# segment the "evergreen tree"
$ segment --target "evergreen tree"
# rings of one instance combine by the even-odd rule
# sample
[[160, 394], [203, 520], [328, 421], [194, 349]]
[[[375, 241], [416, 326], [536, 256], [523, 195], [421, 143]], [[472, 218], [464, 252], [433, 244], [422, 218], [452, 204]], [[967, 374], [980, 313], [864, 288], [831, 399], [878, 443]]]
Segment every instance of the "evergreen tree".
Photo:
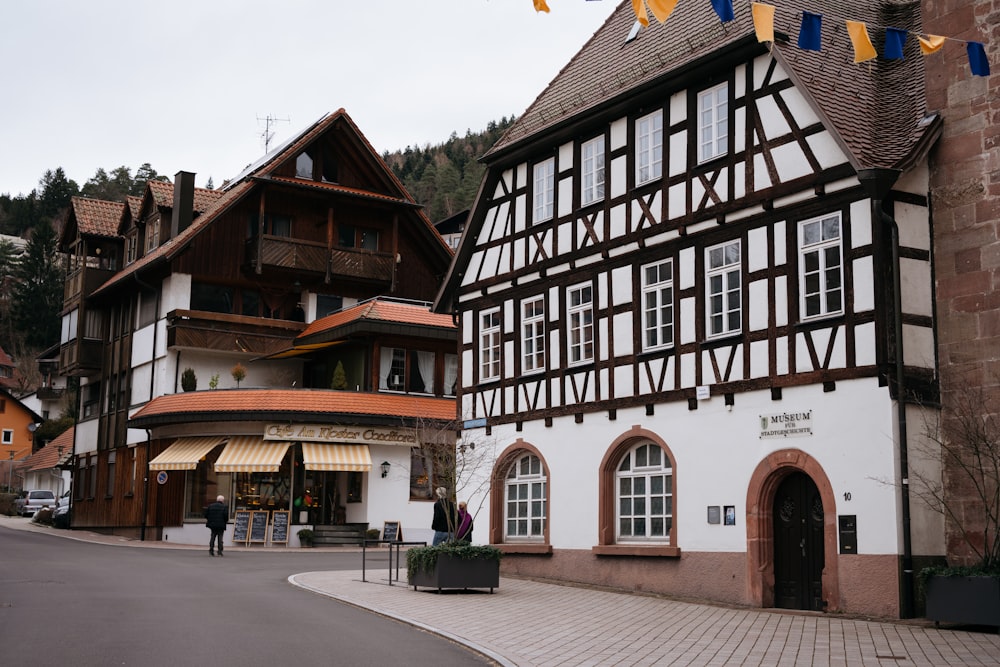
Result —
[[16, 332], [20, 335], [27, 346], [41, 350], [59, 342], [60, 314], [63, 296], [63, 276], [56, 250], [56, 234], [52, 223], [44, 223], [36, 227], [17, 266], [11, 309], [11, 318]]
[[59, 167], [54, 170], [47, 170], [39, 182], [39, 208], [38, 212], [39, 218], [31, 227], [36, 227], [41, 220], [53, 220], [69, 207], [72, 197], [79, 194], [79, 188], [75, 182], [67, 178], [63, 169]]

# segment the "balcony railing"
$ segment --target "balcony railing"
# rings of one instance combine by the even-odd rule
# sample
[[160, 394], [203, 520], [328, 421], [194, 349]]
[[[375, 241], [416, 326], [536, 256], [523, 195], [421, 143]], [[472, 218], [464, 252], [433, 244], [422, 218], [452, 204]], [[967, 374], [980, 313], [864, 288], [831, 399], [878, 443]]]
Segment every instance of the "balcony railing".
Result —
[[[323, 243], [266, 235], [259, 239], [259, 251], [261, 268], [279, 268], [327, 275], [328, 270], [331, 277], [347, 278], [391, 284], [393, 276], [394, 258], [393, 254], [348, 248], [336, 248], [329, 251]], [[247, 261], [253, 265], [258, 260], [258, 238], [247, 240]]]
[[262, 355], [273, 353], [290, 347], [292, 339], [305, 328], [305, 323], [255, 317], [191, 310], [175, 310], [168, 313], [167, 344], [172, 347], [247, 353]]
[[93, 292], [111, 277], [115, 275], [115, 271], [84, 266], [79, 268], [67, 275], [64, 286], [64, 307], [76, 303]]
[[100, 370], [103, 351], [103, 344], [101, 340], [77, 338], [60, 346], [59, 354], [59, 372], [65, 375], [74, 376], [83, 375]]

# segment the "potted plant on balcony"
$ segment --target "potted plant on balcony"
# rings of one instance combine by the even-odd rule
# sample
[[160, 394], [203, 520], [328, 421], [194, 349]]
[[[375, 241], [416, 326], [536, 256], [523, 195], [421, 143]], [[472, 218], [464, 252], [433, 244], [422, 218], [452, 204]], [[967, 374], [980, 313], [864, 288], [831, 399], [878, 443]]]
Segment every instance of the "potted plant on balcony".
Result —
[[231, 370], [231, 374], [234, 380], [237, 384], [237, 388], [239, 388], [241, 382], [245, 379], [247, 372], [245, 367], [240, 363], [235, 364]]
[[181, 376], [181, 387], [184, 392], [189, 392], [197, 390], [197, 378], [195, 372], [191, 367], [186, 367]]
[[941, 478], [931, 479], [919, 473], [913, 474], [912, 491], [933, 508], [944, 514], [949, 540], [949, 562], [920, 570], [918, 578], [925, 597], [927, 618], [939, 622], [1000, 626], [1000, 410], [983, 387], [970, 384], [947, 401], [947, 408], [942, 410], [939, 427], [925, 430], [926, 439], [939, 454], [942, 470]]

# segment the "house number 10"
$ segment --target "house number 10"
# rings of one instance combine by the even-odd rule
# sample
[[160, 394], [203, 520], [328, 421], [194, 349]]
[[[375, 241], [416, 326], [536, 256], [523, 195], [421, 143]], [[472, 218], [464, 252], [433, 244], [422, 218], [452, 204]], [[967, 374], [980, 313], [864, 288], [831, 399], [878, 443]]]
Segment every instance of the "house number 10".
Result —
[[845, 501], [849, 501], [853, 498], [852, 497], [850, 492], [845, 492], [844, 495], [844, 499]]

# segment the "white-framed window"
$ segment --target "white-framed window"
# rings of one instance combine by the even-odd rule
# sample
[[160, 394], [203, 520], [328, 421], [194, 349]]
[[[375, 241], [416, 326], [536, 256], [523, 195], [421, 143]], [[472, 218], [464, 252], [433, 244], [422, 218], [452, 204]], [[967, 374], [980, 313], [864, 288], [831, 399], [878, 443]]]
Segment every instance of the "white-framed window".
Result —
[[742, 307], [741, 300], [741, 245], [739, 241], [732, 241], [706, 249], [706, 273], [708, 312], [708, 336], [723, 335], [738, 332], [741, 328]]
[[544, 539], [547, 513], [547, 481], [540, 459], [531, 453], [518, 458], [510, 468], [505, 479], [505, 506], [504, 529], [505, 541], [539, 541]]
[[658, 179], [662, 176], [662, 145], [663, 141], [662, 112], [657, 111], [637, 119], [635, 124], [636, 178], [636, 184], [642, 184]]
[[534, 166], [533, 185], [534, 206], [533, 211], [533, 222], [536, 223], [551, 219], [554, 213], [554, 180], [555, 158], [550, 158]]
[[14, 438], [14, 433], [13, 429], [3, 429], [0, 433], [0, 444], [9, 445], [13, 444]]
[[480, 380], [492, 380], [500, 377], [501, 327], [501, 315], [499, 307], [480, 313], [480, 344], [479, 348], [480, 358]]
[[629, 450], [619, 464], [616, 475], [616, 537], [619, 542], [641, 542], [652, 541], [669, 543], [672, 525], [673, 505], [673, 478], [672, 463], [664, 450], [656, 444], [649, 442], [642, 442]]
[[582, 180], [581, 187], [581, 204], [586, 205], [604, 198], [605, 170], [604, 139], [603, 135], [584, 143], [581, 147], [581, 159], [582, 163], [581, 176]]
[[643, 350], [650, 350], [669, 346], [673, 344], [674, 305], [673, 300], [673, 278], [672, 259], [667, 259], [642, 267], [642, 284]]
[[723, 83], [698, 93], [698, 112], [699, 162], [711, 160], [727, 152], [728, 138], [728, 84]]
[[542, 370], [545, 365], [545, 335], [544, 318], [545, 312], [544, 297], [538, 296], [522, 302], [522, 351], [523, 355], [522, 370], [528, 372]]
[[574, 364], [588, 362], [594, 358], [593, 294], [593, 288], [591, 284], [584, 284], [567, 289], [567, 306], [569, 363]]
[[843, 312], [844, 303], [841, 218], [839, 212], [825, 217], [802, 221], [799, 225], [800, 279], [800, 308], [803, 318], [820, 317]]

